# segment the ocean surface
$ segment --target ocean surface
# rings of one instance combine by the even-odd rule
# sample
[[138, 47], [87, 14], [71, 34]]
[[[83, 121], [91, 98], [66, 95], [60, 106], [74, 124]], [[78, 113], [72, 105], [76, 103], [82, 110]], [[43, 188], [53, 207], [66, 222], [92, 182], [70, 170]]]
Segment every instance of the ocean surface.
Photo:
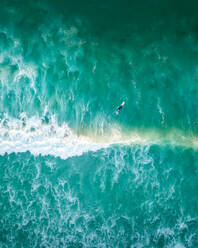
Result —
[[[192, 248], [198, 247], [198, 28], [197, 1], [171, 0], [56, 0], [1, 0], [0, 13], [0, 248], [57, 248], [61, 247], [72, 248]], [[118, 116], [115, 111], [124, 100], [125, 104]]]

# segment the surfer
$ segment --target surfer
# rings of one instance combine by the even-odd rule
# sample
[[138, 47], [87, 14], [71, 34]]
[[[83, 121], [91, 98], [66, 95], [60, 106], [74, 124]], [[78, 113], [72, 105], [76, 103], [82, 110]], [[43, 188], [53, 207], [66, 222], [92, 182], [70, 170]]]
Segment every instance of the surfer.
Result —
[[116, 114], [118, 115], [120, 111], [123, 107], [125, 103], [124, 100], [118, 108], [117, 107]]

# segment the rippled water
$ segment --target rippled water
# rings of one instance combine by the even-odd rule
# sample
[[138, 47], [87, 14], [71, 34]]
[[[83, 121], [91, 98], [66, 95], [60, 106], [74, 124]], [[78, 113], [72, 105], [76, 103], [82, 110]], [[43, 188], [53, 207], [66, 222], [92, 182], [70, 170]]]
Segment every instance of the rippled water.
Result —
[[[154, 0], [142, 1], [96, 1], [92, 0], [80, 1], [46, 1], [2, 0], [0, 12], [0, 247], [152, 247], [173, 247], [177, 248], [198, 246], [198, 117], [198, 66], [197, 5], [195, 1], [159, 1]], [[125, 105], [117, 116], [116, 109], [125, 100]]]

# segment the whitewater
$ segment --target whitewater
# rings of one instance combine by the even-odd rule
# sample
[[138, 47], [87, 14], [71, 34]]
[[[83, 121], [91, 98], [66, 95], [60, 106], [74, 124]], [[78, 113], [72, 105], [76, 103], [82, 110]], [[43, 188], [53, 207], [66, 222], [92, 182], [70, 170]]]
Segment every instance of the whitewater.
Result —
[[[156, 248], [191, 248], [198, 247], [198, 73], [197, 1], [193, 0], [189, 2], [181, 1], [143, 1], [111, 0], [107, 1], [85, 0], [64, 1], [60, 0], [2, 0], [0, 11], [0, 248], [12, 247], [71, 248]], [[116, 110], [122, 102], [126, 102], [117, 116]]]

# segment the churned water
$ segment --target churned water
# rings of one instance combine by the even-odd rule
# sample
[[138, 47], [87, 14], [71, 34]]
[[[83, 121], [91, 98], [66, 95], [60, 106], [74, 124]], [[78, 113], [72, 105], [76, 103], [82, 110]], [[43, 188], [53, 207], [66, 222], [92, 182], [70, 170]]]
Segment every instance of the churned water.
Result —
[[[1, 0], [0, 17], [0, 247], [68, 247], [72, 248], [89, 247], [129, 247], [133, 248], [148, 247], [198, 247], [198, 18], [196, 1], [118, 0], [99, 1], [93, 0], [80, 1], [46, 0]], [[124, 100], [125, 104], [119, 115], [114, 112]]]

